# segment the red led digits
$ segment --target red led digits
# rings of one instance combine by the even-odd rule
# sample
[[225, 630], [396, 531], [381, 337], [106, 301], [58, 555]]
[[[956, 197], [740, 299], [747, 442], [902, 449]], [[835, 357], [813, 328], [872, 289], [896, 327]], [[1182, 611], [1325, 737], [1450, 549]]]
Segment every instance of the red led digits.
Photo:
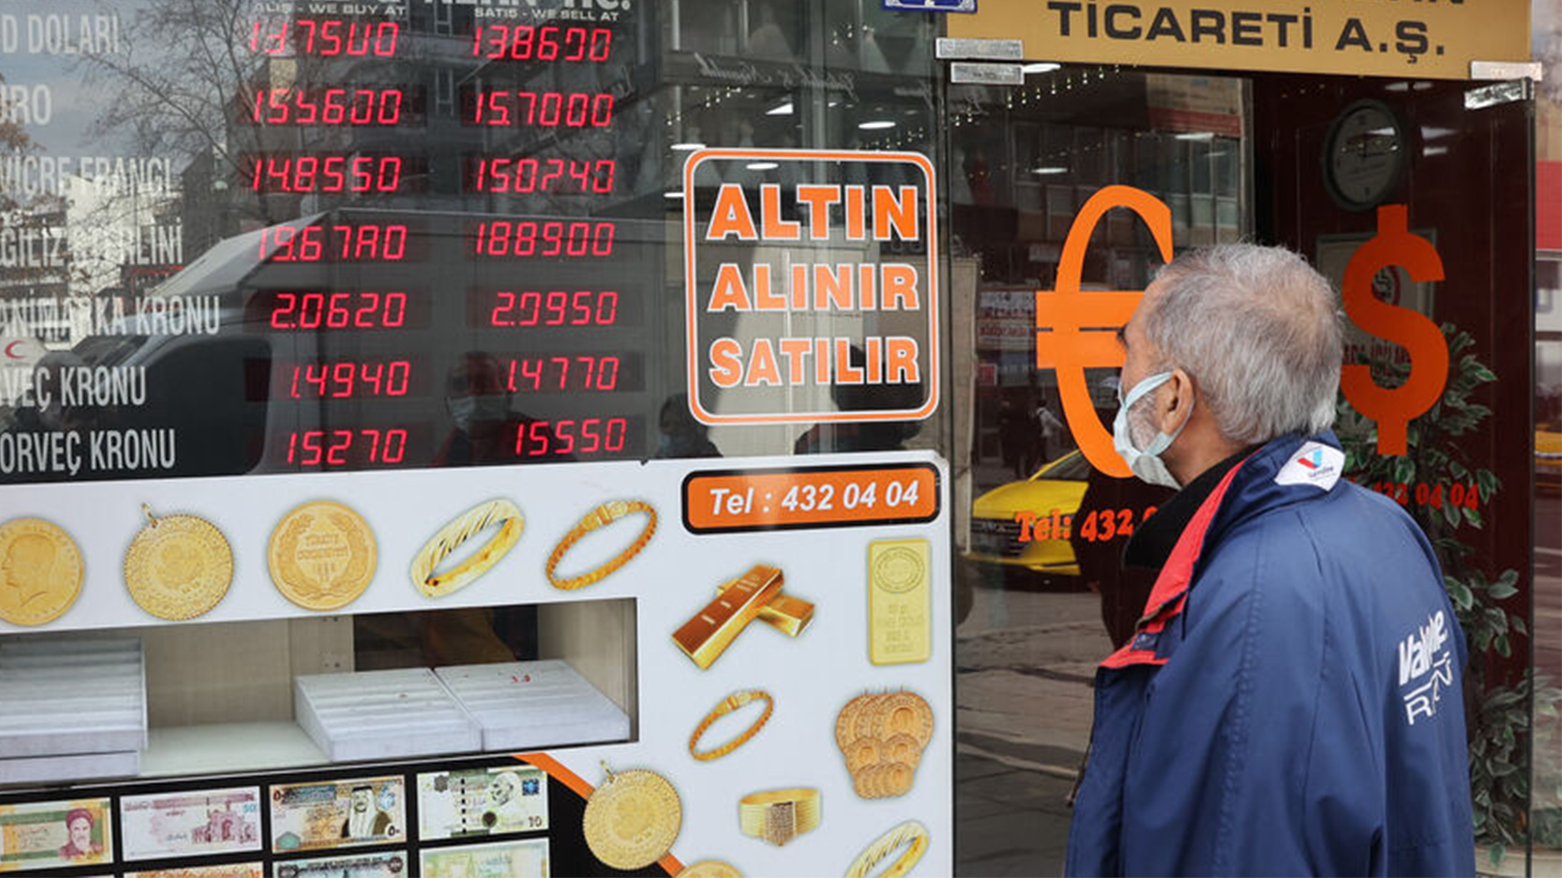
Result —
[[282, 380], [278, 381], [277, 395], [281, 395], [282, 385], [286, 385], [287, 397], [293, 399], [340, 399], [407, 396], [411, 382], [412, 365], [410, 360], [372, 361], [340, 360], [286, 365], [282, 367]]
[[609, 93], [579, 93], [543, 92], [479, 89], [462, 92], [466, 111], [463, 115], [469, 124], [493, 126], [523, 125], [550, 128], [564, 127], [577, 128], [604, 128], [610, 126], [613, 118], [614, 96]]
[[314, 89], [260, 88], [255, 90], [250, 104], [250, 122], [259, 125], [393, 126], [401, 123], [406, 95], [402, 88], [372, 88], [328, 87]]
[[334, 467], [401, 464], [405, 459], [408, 441], [408, 429], [375, 429], [365, 428], [354, 430], [346, 429], [293, 431], [288, 433], [286, 459], [287, 464], [309, 467]]
[[294, 292], [282, 291], [274, 294], [269, 317], [269, 328], [276, 330], [313, 330], [342, 328], [365, 329], [391, 329], [403, 327], [406, 323], [407, 295], [403, 292]]
[[539, 192], [558, 192], [566, 194], [607, 194], [612, 192], [617, 165], [614, 159], [582, 160], [523, 158], [492, 158], [481, 157], [467, 159], [467, 191], [500, 194], [525, 194]]
[[259, 256], [262, 261], [283, 262], [307, 262], [402, 261], [407, 255], [408, 226], [401, 224], [384, 224], [363, 223], [354, 225], [308, 226], [301, 229], [290, 226], [280, 226], [263, 229], [260, 236]]
[[477, 223], [471, 238], [476, 256], [507, 258], [556, 257], [576, 258], [606, 257], [612, 255], [616, 225], [610, 221], [516, 221], [502, 220]]
[[289, 48], [296, 55], [323, 57], [393, 57], [396, 53], [400, 24], [394, 21], [375, 22], [328, 18], [299, 18], [272, 22], [253, 21], [248, 45], [252, 53], [276, 56], [289, 54]]
[[534, 421], [519, 425], [515, 449], [516, 457], [531, 458], [580, 454], [614, 453], [624, 451], [628, 440], [629, 420], [622, 417], [575, 419], [574, 420]]
[[531, 60], [577, 62], [606, 62], [611, 51], [613, 32], [607, 28], [567, 27], [548, 25], [537, 27], [526, 25], [491, 24], [478, 26], [473, 33], [472, 56], [495, 60]]
[[617, 320], [619, 295], [616, 291], [498, 291], [493, 294], [493, 306], [489, 314], [489, 325], [495, 327], [612, 326]]
[[507, 390], [512, 393], [568, 392], [611, 392], [618, 389], [621, 360], [619, 356], [573, 355], [552, 355], [511, 359], [508, 370]]
[[259, 193], [393, 193], [399, 191], [403, 178], [403, 159], [397, 156], [293, 155], [262, 155], [250, 157], [248, 164], [252, 191]]

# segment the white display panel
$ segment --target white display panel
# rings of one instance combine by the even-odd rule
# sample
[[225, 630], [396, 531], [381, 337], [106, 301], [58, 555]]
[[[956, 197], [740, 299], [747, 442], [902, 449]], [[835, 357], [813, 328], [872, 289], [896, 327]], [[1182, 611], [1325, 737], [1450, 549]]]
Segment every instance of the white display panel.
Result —
[[[331, 500], [355, 509], [373, 531], [379, 560], [363, 595], [333, 613], [382, 613], [540, 604], [542, 637], [569, 641], [575, 671], [611, 698], [634, 738], [629, 743], [555, 748], [525, 757], [579, 793], [604, 783], [603, 762], [616, 774], [644, 769], [668, 780], [680, 800], [681, 820], [669, 854], [684, 864], [719, 858], [750, 875], [837, 874], [882, 833], [909, 819], [924, 826], [930, 839], [921, 869], [946, 874], [952, 865], [952, 716], [947, 472], [933, 454], [898, 452], [814, 457], [795, 471], [763, 459], [284, 476], [4, 488], [5, 507], [53, 521], [73, 535], [87, 571], [79, 598], [60, 618], [29, 633], [327, 616], [289, 602], [274, 585], [264, 552], [278, 522], [303, 501]], [[176, 624], [152, 619], [128, 595], [121, 573], [122, 554], [141, 524], [141, 502], [162, 513], [197, 514], [221, 528], [233, 549], [235, 577], [224, 599], [203, 617]], [[692, 480], [747, 475], [804, 481], [793, 472], [840, 469], [849, 473], [910, 467], [924, 470], [939, 500], [924, 521], [865, 505], [866, 488], [854, 488], [855, 520], [819, 520], [819, 490], [811, 514], [788, 492], [719, 493], [721, 512], [688, 510], [683, 494]], [[301, 769], [327, 761], [405, 757], [408, 752], [366, 749], [313, 753], [295, 724], [253, 723], [150, 731], [153, 741], [181, 741], [148, 759], [144, 771], [189, 777], [207, 771], [267, 770], [267, 764], [243, 766], [219, 754], [273, 754], [280, 783], [305, 781]], [[526, 519], [519, 541], [483, 575], [444, 597], [427, 598], [408, 575], [414, 558], [431, 536], [469, 509], [497, 497], [511, 501]], [[565, 591], [549, 583], [549, 558], [585, 514], [612, 501], [639, 501], [656, 510], [656, 527], [642, 549], [602, 579]], [[725, 648], [695, 657], [673, 637], [711, 612], [719, 590], [755, 570], [779, 571], [780, 594], [813, 606], [793, 632], [760, 616], [733, 628]], [[494, 701], [493, 680], [560, 670], [549, 662], [423, 670], [430, 681], [467, 700], [471, 736], [423, 753], [507, 752], [505, 717], [524, 718], [524, 702]], [[932, 719], [925, 741], [885, 717], [852, 728], [885, 749], [901, 745], [908, 772], [868, 784], [851, 771], [836, 732], [843, 708], [860, 695], [901, 692], [916, 696]], [[739, 803], [747, 795], [781, 789], [816, 791], [820, 818], [778, 847], [744, 832]], [[586, 534], [555, 559], [553, 580], [567, 583], [623, 554], [644, 532], [648, 515], [634, 511]], [[306, 726], [320, 683], [367, 698], [381, 672], [300, 676], [298, 722]], [[887, 547], [903, 549], [919, 580], [890, 604], [870, 600], [871, 583], [903, 574], [880, 566]], [[716, 719], [691, 743], [703, 720], [730, 697], [757, 690], [765, 696]], [[910, 626], [914, 647], [900, 664], [883, 647], [906, 633], [874, 629], [889, 624]], [[591, 662], [628, 648], [628, 678], [609, 686], [613, 674]], [[601, 711], [606, 697], [577, 692], [596, 706], [544, 718], [561, 726]], [[447, 571], [495, 533], [481, 529], [436, 569]], [[383, 732], [406, 737], [417, 712], [390, 712]], [[602, 608], [603, 614], [550, 618], [547, 607]], [[769, 718], [737, 747], [726, 747], [766, 711]], [[602, 740], [594, 726], [568, 744]], [[477, 727], [485, 721], [492, 729], [486, 747]], [[736, 517], [732, 532], [719, 532], [728, 513]], [[623, 630], [603, 621], [630, 619]]]

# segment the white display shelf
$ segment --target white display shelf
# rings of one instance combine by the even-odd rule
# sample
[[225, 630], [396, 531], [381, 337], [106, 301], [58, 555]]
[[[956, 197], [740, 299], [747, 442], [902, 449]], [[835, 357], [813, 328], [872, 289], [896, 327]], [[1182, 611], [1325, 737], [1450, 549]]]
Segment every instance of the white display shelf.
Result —
[[[141, 642], [134, 638], [95, 639], [19, 639], [0, 646], [0, 784], [36, 779], [52, 769], [58, 778], [83, 778], [119, 775], [135, 769], [126, 761], [147, 746], [145, 667]], [[78, 758], [108, 755], [104, 759]]]
[[298, 724], [284, 721], [273, 722], [237, 723], [151, 729], [149, 745], [142, 758], [140, 777], [146, 778], [201, 774], [245, 773], [321, 765], [330, 762]]
[[138, 750], [114, 753], [98, 753], [7, 759], [0, 759], [0, 784], [10, 785], [33, 784], [50, 784], [70, 780], [103, 780], [136, 776], [140, 771], [142, 755]]
[[479, 724], [482, 732], [482, 749], [489, 751], [536, 748], [627, 740], [631, 733], [629, 716], [563, 660], [437, 667], [435, 673]]
[[309, 737], [334, 762], [412, 757], [475, 752], [483, 748], [479, 727], [429, 668], [411, 669], [299, 676], [294, 680], [295, 716]]

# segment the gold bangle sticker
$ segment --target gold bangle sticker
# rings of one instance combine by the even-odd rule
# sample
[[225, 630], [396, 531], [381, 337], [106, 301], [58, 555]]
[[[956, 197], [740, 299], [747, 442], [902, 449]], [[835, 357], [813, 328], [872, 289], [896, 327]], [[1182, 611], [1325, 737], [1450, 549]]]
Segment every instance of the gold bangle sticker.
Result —
[[874, 878], [902, 878], [909, 873], [923, 856], [929, 845], [929, 833], [924, 825], [914, 820], [908, 820], [893, 827], [874, 841], [858, 855], [845, 874], [845, 878], [868, 878], [869, 872], [896, 851], [900, 851], [900, 856]]
[[[426, 597], [434, 598], [447, 596], [463, 588], [482, 576], [507, 555], [518, 541], [524, 528], [524, 519], [518, 507], [507, 499], [494, 499], [473, 507], [448, 523], [426, 542], [414, 558], [409, 571], [412, 583]], [[486, 543], [453, 568], [442, 572], [437, 569], [455, 550], [497, 523], [498, 527]]]
[[798, 836], [815, 829], [821, 823], [822, 809], [820, 791], [813, 788], [789, 788], [751, 793], [739, 801], [740, 828], [746, 834], [763, 840], [777, 846], [783, 846]]

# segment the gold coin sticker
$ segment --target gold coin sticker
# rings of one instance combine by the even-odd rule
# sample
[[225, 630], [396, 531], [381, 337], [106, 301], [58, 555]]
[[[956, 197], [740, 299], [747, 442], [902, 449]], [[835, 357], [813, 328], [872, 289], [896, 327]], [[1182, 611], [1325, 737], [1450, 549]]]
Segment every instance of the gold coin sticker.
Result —
[[15, 625], [32, 626], [45, 624], [63, 615], [74, 603], [79, 595], [83, 580], [83, 563], [78, 546], [61, 527], [44, 519], [19, 517], [0, 525], [0, 619]]
[[876, 696], [865, 693], [852, 699], [842, 710], [838, 716], [836, 728], [836, 736], [837, 744], [843, 751], [860, 736], [856, 733], [856, 720], [865, 711], [867, 707]]
[[212, 609], [224, 598], [231, 584], [234, 568], [231, 547], [222, 532], [209, 521], [192, 515], [180, 514], [157, 517], [143, 503], [142, 510], [148, 521], [133, 539], [124, 559], [124, 581], [132, 598], [145, 611], [161, 619], [178, 621], [199, 617]]
[[271, 577], [279, 592], [298, 606], [315, 611], [332, 611], [347, 606], [361, 595], [372, 581], [376, 566], [377, 550], [373, 533], [364, 518], [351, 508], [333, 501], [311, 501], [298, 506], [285, 515], [273, 531], [268, 548], [268, 564]]
[[677, 874], [676, 878], [743, 878], [742, 874], [737, 868], [726, 862], [717, 860], [705, 860], [688, 865]]
[[879, 717], [878, 733], [880, 737], [901, 734], [912, 735], [924, 747], [930, 742], [933, 730], [933, 718], [931, 710], [925, 699], [913, 693], [903, 691], [886, 694]]
[[593, 855], [604, 864], [619, 870], [638, 870], [655, 863], [668, 853], [679, 835], [682, 815], [681, 801], [673, 785], [662, 775], [642, 768], [618, 773], [607, 770], [605, 782], [596, 788], [588, 799], [584, 815], [584, 836]]

